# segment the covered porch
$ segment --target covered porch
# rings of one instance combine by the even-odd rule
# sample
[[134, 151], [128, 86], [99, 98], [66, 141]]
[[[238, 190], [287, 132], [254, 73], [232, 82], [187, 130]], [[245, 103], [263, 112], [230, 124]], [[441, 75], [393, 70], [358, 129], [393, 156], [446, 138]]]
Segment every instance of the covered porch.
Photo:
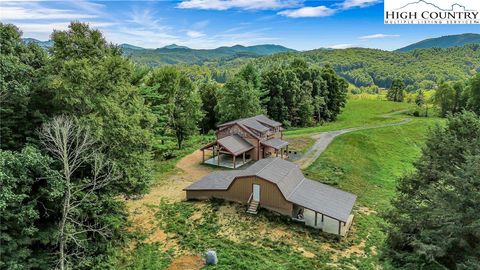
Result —
[[293, 210], [293, 214], [292, 219], [296, 221], [301, 222], [308, 226], [321, 230], [321, 231], [342, 236], [346, 236], [348, 233], [353, 223], [354, 216], [353, 214], [349, 215], [347, 221], [342, 221], [327, 215], [323, 213], [312, 210], [299, 205], [294, 205]]
[[265, 158], [273, 156], [278, 157], [280, 156], [283, 159], [288, 159], [288, 147], [289, 143], [280, 139], [276, 138], [274, 138], [269, 140], [261, 142], [262, 148], [262, 157]]
[[[255, 147], [249, 143], [249, 142], [237, 135], [231, 135], [218, 140], [207, 145], [201, 148], [202, 154], [202, 163], [233, 169], [238, 168], [246, 164], [251, 160], [251, 156], [249, 152]], [[205, 150], [212, 152], [210, 158], [206, 159]]]
[[207, 164], [215, 166], [223, 167], [231, 169], [239, 168], [248, 163], [253, 159], [249, 158], [243, 158], [243, 155], [240, 157], [235, 158], [235, 162], [232, 156], [228, 154], [222, 154], [214, 156], [213, 156], [202, 163]]

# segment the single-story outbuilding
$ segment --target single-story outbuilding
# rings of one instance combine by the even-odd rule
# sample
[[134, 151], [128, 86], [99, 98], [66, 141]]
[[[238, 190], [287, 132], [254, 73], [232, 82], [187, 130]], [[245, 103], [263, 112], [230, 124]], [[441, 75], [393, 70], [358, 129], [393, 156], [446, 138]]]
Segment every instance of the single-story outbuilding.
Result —
[[249, 204], [247, 212], [256, 214], [258, 206], [290, 217], [305, 224], [322, 230], [326, 232], [345, 236], [352, 223], [353, 219], [352, 210], [357, 196], [322, 183], [305, 178], [298, 165], [280, 158], [267, 158], [258, 161], [246, 169], [231, 171], [215, 171], [184, 189], [188, 200], [195, 199], [199, 200], [217, 198]]

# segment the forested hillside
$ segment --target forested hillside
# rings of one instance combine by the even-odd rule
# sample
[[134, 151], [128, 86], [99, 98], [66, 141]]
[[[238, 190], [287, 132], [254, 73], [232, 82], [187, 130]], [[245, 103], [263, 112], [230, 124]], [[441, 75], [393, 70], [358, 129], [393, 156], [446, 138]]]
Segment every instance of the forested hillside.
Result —
[[[247, 47], [238, 45], [230, 47], [221, 47], [209, 50], [197, 50], [173, 44], [162, 48], [154, 49], [147, 49], [125, 44], [119, 46], [127, 57], [139, 64], [151, 67], [170, 65], [196, 65], [204, 67], [202, 72], [207, 74], [218, 82], [224, 83], [239, 70], [239, 68], [249, 62], [253, 61], [254, 65], [261, 70], [270, 66], [290, 62], [296, 58], [301, 58], [310, 63], [321, 67], [327, 64], [331, 65], [335, 71], [353, 85], [359, 88], [366, 87], [370, 89], [374, 87], [389, 88], [392, 82], [396, 78], [403, 80], [407, 87], [407, 91], [413, 92], [419, 89], [427, 90], [436, 88], [441, 81], [457, 81], [466, 80], [480, 70], [480, 44], [471, 44], [460, 47], [417, 49], [410, 52], [390, 51], [362, 48], [338, 49], [319, 49], [303, 52], [296, 52], [290, 49], [276, 45], [260, 45]], [[447, 37], [440, 37], [442, 47], [458, 44]], [[26, 43], [34, 42], [45, 48], [52, 45], [51, 41], [47, 42], [32, 41], [32, 39], [24, 39]]]
[[[274, 66], [285, 64], [291, 62], [295, 59], [303, 59], [307, 62], [319, 67], [327, 65], [332, 66], [336, 73], [358, 88], [389, 88], [394, 79], [399, 78], [405, 83], [407, 91], [411, 92], [421, 89], [425, 90], [436, 89], [441, 81], [464, 81], [480, 71], [480, 44], [472, 44], [461, 47], [420, 49], [410, 52], [385, 51], [377, 49], [355, 48], [334, 50], [330, 49], [320, 49], [303, 52], [288, 52], [253, 58], [251, 56], [214, 58], [205, 59], [198, 68], [202, 69], [218, 82], [223, 83], [240, 69], [245, 64], [251, 62], [260, 70], [264, 70]], [[149, 59], [148, 55], [135, 54], [130, 56], [134, 62], [143, 63]]]
[[306, 52], [278, 54], [254, 60], [257, 66], [262, 67], [289, 61], [294, 58], [302, 58], [311, 63], [322, 66], [327, 64], [331, 65], [338, 74], [357, 87], [362, 87], [374, 85], [384, 88], [389, 88], [394, 78], [401, 78], [407, 86], [407, 91], [413, 91], [419, 89], [434, 89], [441, 80], [447, 81], [466, 80], [480, 70], [480, 45], [474, 44], [461, 47], [457, 47], [442, 49], [438, 48], [417, 50], [407, 53], [385, 51], [376, 49], [355, 48], [339, 50], [318, 49]]
[[148, 65], [153, 67], [171, 64], [202, 64], [208, 61], [218, 61], [228, 59], [230, 60], [238, 58], [253, 58], [283, 52], [290, 52], [294, 50], [282, 46], [269, 44], [265, 45], [247, 46], [236, 45], [231, 47], [221, 47], [214, 49], [190, 49], [190, 48], [173, 44], [162, 48], [154, 49], [133, 48], [130, 46], [121, 46], [125, 55], [131, 57], [135, 62]]
[[480, 34], [466, 33], [467, 34], [454, 35], [442, 36], [442, 37], [426, 39], [410, 45], [396, 50], [402, 52], [407, 52], [412, 51], [416, 49], [427, 48], [445, 48], [457, 46], [463, 46], [469, 44], [480, 44]]

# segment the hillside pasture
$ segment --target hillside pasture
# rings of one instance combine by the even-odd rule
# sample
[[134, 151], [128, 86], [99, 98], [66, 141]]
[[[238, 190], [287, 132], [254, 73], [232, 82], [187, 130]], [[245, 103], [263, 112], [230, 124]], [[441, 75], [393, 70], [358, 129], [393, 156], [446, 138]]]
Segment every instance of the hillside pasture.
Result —
[[[380, 254], [385, 237], [381, 229], [384, 224], [381, 213], [389, 207], [389, 202], [395, 194], [395, 188], [398, 178], [412, 171], [412, 163], [419, 155], [429, 127], [441, 121], [436, 118], [414, 118], [404, 125], [352, 132], [335, 138], [322, 155], [304, 172], [307, 177], [355, 193], [358, 197], [354, 210], [355, 218], [351, 233], [340, 242], [336, 237], [323, 233], [262, 209], [257, 216], [248, 215], [243, 205], [216, 200], [207, 202], [190, 202], [158, 198], [159, 203], [150, 205], [152, 230], [143, 233], [143, 238], [138, 239], [129, 257], [142, 265], [153, 266], [157, 269], [181, 269], [176, 266], [188, 264], [185, 269], [273, 269], [369, 269], [388, 268], [388, 262], [380, 261]], [[399, 122], [410, 116], [402, 113], [412, 108], [411, 104], [372, 100], [350, 100], [337, 122], [318, 127], [286, 131], [287, 140], [292, 139], [292, 146], [305, 150], [312, 144], [312, 139], [305, 139], [321, 131], [362, 126], [373, 126], [382, 123]], [[217, 250], [219, 261], [217, 266], [202, 266], [201, 262], [204, 252], [209, 249]], [[177, 166], [174, 173], [159, 172], [158, 188], [171, 184], [169, 177], [175, 178], [182, 169]], [[119, 269], [138, 269], [130, 263], [126, 263]], [[156, 239], [149, 236], [153, 232], [161, 232], [162, 237]], [[163, 169], [170, 169], [173, 164], [169, 162]]]

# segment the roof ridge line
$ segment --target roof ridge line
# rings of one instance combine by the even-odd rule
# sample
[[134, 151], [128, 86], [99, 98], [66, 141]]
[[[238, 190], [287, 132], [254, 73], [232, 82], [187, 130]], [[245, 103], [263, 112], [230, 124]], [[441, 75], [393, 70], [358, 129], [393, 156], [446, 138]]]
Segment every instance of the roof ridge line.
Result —
[[260, 137], [253, 133], [250, 129], [250, 128], [247, 127], [243, 124], [239, 122], [236, 122], [238, 123], [234, 123], [236, 124], [243, 128], [246, 132], [250, 134], [254, 137], [259, 140], [260, 139], [261, 139]]
[[[299, 169], [301, 174], [302, 174], [303, 178], [305, 178], [304, 174], [303, 173], [300, 169], [298, 165], [292, 162], [295, 166], [294, 166], [288, 170], [288, 172], [282, 177], [281, 181], [278, 182], [283, 182], [283, 181], [290, 172], [296, 168], [298, 168]], [[303, 182], [303, 179], [302, 180]]]
[[304, 180], [308, 178], [304, 177], [303, 177], [301, 181], [297, 184], [292, 192], [288, 195], [287, 200], [289, 200], [292, 194], [296, 193], [295, 192], [298, 188], [304, 181]]
[[255, 174], [255, 176], [259, 176], [257, 175], [259, 174], [270, 165], [276, 160], [279, 158], [275, 158], [265, 166]]

